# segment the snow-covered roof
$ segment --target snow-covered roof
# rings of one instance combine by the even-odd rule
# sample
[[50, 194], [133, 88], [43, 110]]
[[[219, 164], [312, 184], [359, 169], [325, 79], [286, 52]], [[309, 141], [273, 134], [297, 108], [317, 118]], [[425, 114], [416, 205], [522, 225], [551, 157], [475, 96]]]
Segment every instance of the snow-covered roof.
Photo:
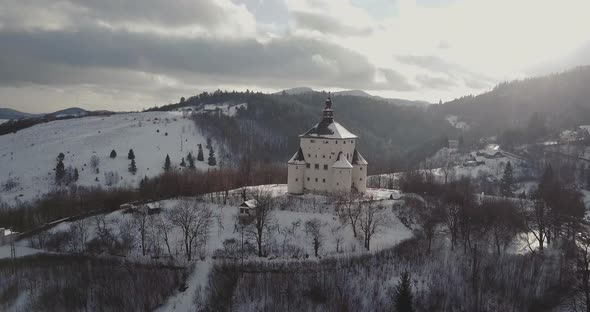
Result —
[[160, 208], [159, 203], [149, 203], [145, 205], [148, 207], [146, 208], [151, 209], [156, 209]]
[[348, 169], [353, 168], [353, 167], [343, 154], [341, 151], [338, 155], [338, 159], [337, 160], [332, 166], [334, 168], [339, 168]]
[[354, 165], [367, 165], [368, 163], [356, 149], [356, 147], [353, 154], [352, 163]]
[[304, 164], [305, 162], [304, 156], [303, 152], [301, 148], [299, 148], [298, 152], [296, 152], [292, 158], [288, 161], [288, 164]]
[[255, 208], [258, 204], [259, 203], [255, 200], [257, 199], [251, 199], [242, 203], [240, 206], [241, 207]]
[[339, 139], [346, 139], [357, 138], [357, 136], [348, 131], [348, 130], [338, 123], [324, 119], [309, 130], [305, 133], [299, 136], [302, 137], [317, 137]]

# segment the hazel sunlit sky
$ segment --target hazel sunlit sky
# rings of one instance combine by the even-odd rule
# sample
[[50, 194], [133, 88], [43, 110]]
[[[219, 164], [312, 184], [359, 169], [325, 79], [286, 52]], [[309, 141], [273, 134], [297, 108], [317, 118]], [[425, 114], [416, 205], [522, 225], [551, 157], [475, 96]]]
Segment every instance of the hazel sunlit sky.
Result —
[[175, 102], [181, 97], [218, 89], [273, 92], [287, 88], [305, 86], [320, 90], [361, 89], [380, 96], [437, 102], [487, 91], [499, 82], [555, 72], [590, 63], [590, 0], [245, 0], [0, 0], [0, 107], [8, 107], [28, 112], [47, 112], [73, 106], [89, 109], [134, 110]]

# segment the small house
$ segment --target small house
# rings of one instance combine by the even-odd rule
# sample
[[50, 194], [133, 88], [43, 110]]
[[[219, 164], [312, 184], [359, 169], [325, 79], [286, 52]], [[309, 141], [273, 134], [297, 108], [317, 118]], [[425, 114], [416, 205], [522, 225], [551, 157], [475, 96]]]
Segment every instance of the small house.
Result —
[[256, 208], [258, 204], [258, 203], [255, 199], [251, 199], [242, 203], [239, 207], [238, 215], [241, 216], [249, 216], [253, 215], [252, 211], [251, 210]]
[[9, 229], [1, 228], [0, 229], [0, 246], [10, 243], [13, 239], [15, 239], [18, 234], [17, 232], [14, 232]]
[[158, 214], [161, 213], [161, 208], [159, 204], [160, 203], [149, 203], [145, 205], [148, 215]]

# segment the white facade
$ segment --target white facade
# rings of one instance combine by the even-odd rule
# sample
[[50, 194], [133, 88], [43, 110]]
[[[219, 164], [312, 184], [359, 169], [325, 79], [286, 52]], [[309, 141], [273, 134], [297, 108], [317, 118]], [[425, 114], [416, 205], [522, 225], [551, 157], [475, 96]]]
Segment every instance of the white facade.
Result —
[[304, 134], [300, 135], [300, 148], [288, 162], [288, 192], [292, 194], [302, 194], [306, 192], [330, 192], [355, 190], [361, 192], [366, 190], [367, 163], [356, 149], [357, 136], [351, 133], [339, 124], [333, 120], [332, 100], [328, 99], [320, 122]]

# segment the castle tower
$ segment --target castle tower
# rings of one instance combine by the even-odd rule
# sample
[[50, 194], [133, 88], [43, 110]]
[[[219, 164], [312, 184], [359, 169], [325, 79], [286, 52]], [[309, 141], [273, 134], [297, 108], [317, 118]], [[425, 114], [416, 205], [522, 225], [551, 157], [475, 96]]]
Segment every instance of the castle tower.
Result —
[[334, 112], [331, 98], [327, 98], [321, 121], [305, 133], [300, 136], [300, 148], [288, 162], [288, 192], [292, 194], [302, 194], [307, 192], [366, 191], [366, 182], [367, 162], [356, 149], [357, 136], [351, 133], [338, 123], [334, 121]]

